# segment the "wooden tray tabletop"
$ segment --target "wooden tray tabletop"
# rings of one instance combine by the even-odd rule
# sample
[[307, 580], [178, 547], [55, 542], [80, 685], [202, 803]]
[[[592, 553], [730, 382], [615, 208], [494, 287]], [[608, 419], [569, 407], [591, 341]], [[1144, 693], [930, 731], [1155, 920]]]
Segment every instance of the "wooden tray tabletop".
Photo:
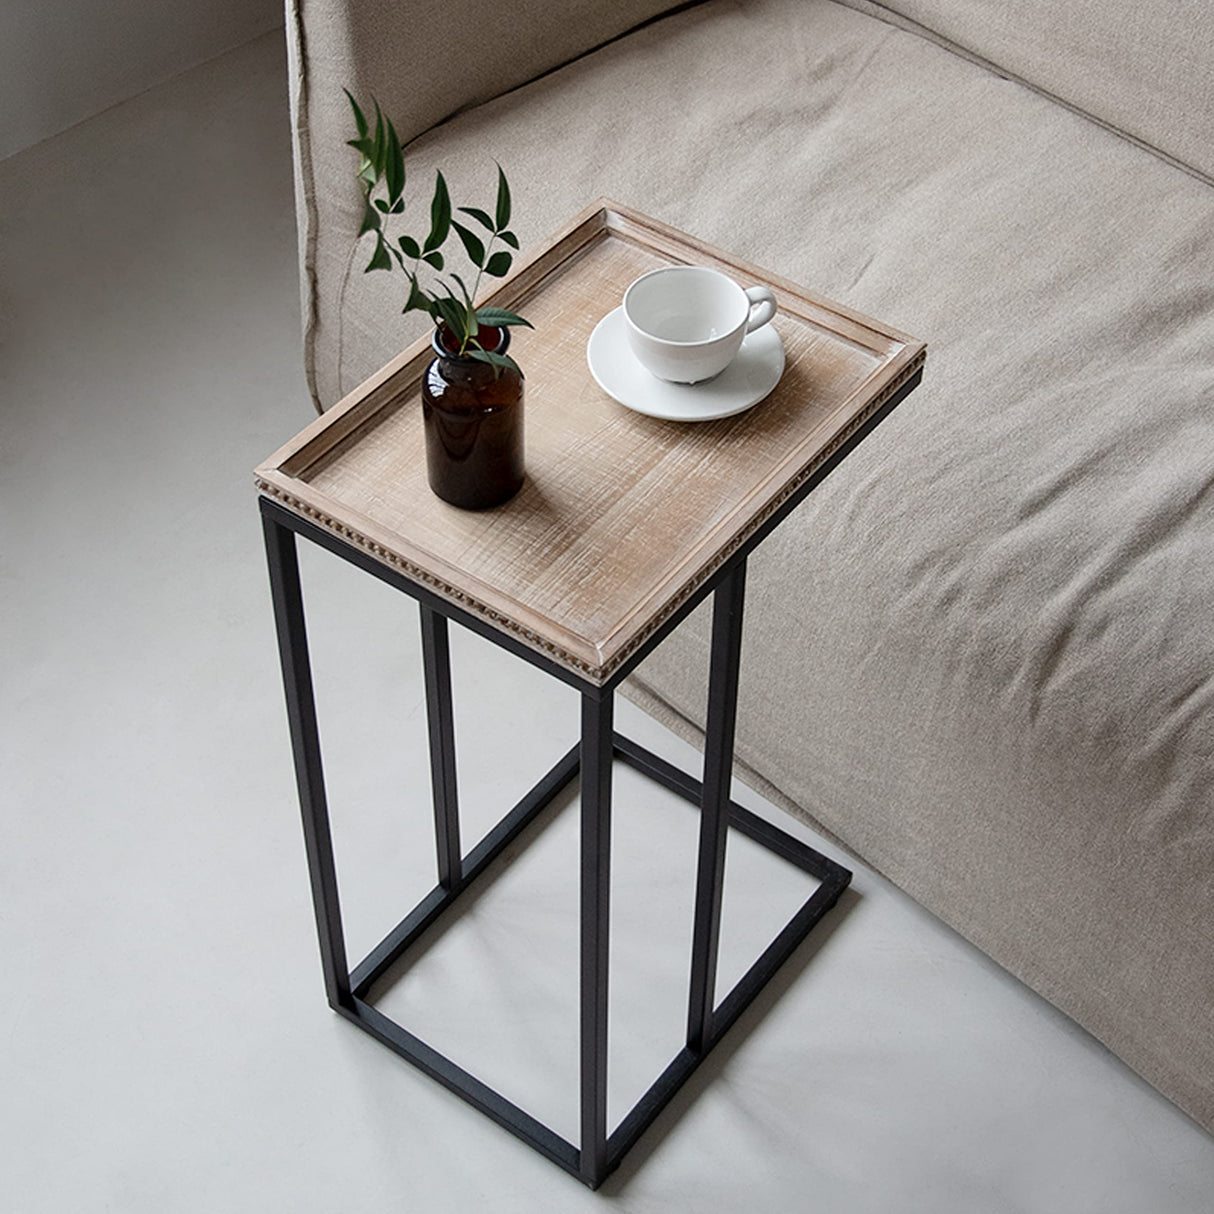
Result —
[[[256, 469], [258, 489], [457, 605], [492, 622], [591, 682], [604, 683], [829, 456], [921, 368], [925, 345], [613, 202], [601, 199], [482, 300], [522, 312], [536, 329], [515, 329], [511, 351], [525, 371], [526, 484], [515, 498], [491, 511], [467, 512], [442, 502], [427, 485], [420, 399], [421, 378], [432, 357], [427, 338], [417, 341]], [[746, 286], [761, 283], [774, 290], [780, 307], [774, 324], [786, 347], [786, 370], [774, 393], [750, 411], [719, 421], [684, 423], [655, 420], [621, 406], [597, 386], [586, 363], [586, 345], [597, 321], [618, 305], [630, 281], [653, 267], [685, 263], [715, 266]]]

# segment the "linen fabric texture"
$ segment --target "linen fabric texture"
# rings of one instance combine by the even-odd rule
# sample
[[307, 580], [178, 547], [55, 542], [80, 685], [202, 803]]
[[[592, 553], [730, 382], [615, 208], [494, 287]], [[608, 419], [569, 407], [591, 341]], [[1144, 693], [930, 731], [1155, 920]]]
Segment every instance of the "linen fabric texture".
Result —
[[842, 0], [853, 7], [926, 34], [962, 52], [979, 56], [997, 71], [1008, 73], [1155, 149], [1214, 183], [1214, 20], [1207, 0], [1157, 0], [1153, 3], [1129, 3], [1124, 0], [1077, 0], [1055, 5], [1026, 0]]
[[[785, 806], [828, 831], [1091, 1032], [1210, 1131], [1214, 1131], [1214, 557], [1214, 189], [1191, 170], [1209, 171], [1211, 43], [1204, 29], [1168, 67], [1157, 39], [1124, 65], [1141, 20], [1131, 4], [945, 3], [902, 3], [899, 8], [973, 44], [1113, 124], [1189, 163], [1181, 167], [1080, 114], [911, 32], [826, 0], [714, 0], [676, 13], [530, 82], [522, 79], [575, 54], [555, 4], [496, 5], [515, 16], [515, 62], [456, 88], [457, 55], [446, 57], [429, 100], [389, 83], [435, 75], [413, 11], [304, 1], [296, 46], [305, 235], [303, 253], [312, 373], [321, 404], [332, 404], [422, 331], [401, 319], [400, 279], [361, 271], [367, 251], [352, 251], [360, 214], [341, 83], [374, 90], [411, 135], [465, 102], [481, 102], [415, 139], [408, 158], [420, 214], [438, 167], [459, 199], [491, 198], [497, 159], [510, 175], [521, 244], [532, 248], [598, 195], [611, 196], [929, 342], [924, 383], [764, 544], [751, 562], [736, 749], [743, 767]], [[628, 693], [685, 734], [703, 721], [709, 613], [702, 608], [644, 663]], [[1064, 32], [1087, 18], [1102, 24], [1092, 53], [1066, 60]], [[543, 334], [519, 332], [519, 361]], [[586, 31], [583, 50], [620, 30]], [[628, 6], [627, 24], [661, 6]], [[554, 50], [534, 52], [541, 29]], [[1168, 125], [1171, 104], [1188, 117]]]

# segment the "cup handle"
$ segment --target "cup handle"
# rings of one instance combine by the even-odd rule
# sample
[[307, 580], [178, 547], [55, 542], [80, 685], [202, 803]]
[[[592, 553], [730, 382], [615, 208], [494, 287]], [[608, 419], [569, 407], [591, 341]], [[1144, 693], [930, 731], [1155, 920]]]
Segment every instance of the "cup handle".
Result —
[[771, 321], [778, 309], [774, 295], [767, 287], [755, 286], [745, 290], [745, 294], [751, 303], [750, 315], [745, 332], [750, 333]]

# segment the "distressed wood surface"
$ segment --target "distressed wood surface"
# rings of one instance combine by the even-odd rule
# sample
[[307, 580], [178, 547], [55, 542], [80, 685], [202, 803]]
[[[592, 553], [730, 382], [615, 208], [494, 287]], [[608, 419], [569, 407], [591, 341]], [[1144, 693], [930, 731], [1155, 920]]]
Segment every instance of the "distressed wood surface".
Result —
[[[420, 401], [420, 378], [431, 357], [425, 341], [409, 348], [256, 469], [260, 490], [332, 530], [466, 609], [476, 612], [595, 683], [605, 681], [843, 440], [920, 367], [923, 344], [614, 203], [597, 203], [513, 273], [487, 300], [523, 312], [536, 330], [516, 329], [511, 351], [525, 370], [526, 485], [512, 501], [486, 512], [466, 512], [440, 501], [427, 485]], [[744, 285], [763, 283], [774, 290], [780, 309], [774, 323], [786, 347], [786, 371], [768, 399], [743, 414], [713, 422], [674, 423], [635, 414], [607, 396], [590, 376], [585, 351], [592, 330], [638, 275], [662, 265], [685, 262], [722, 268]]]

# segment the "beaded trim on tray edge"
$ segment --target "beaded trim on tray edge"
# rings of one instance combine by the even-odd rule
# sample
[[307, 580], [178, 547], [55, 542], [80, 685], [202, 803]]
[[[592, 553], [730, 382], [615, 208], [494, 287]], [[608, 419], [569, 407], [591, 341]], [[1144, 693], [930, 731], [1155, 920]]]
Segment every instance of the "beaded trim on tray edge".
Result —
[[523, 639], [526, 643], [598, 683], [603, 683], [655, 634], [670, 617], [715, 574], [812, 474], [826, 461], [925, 364], [925, 351], [844, 427], [793, 480], [754, 518], [744, 532], [737, 534], [716, 558], [664, 605], [663, 609], [604, 665], [596, 668], [555, 644], [437, 578], [362, 534], [258, 477], [257, 488], [372, 554], [382, 562], [398, 569], [450, 601]]

